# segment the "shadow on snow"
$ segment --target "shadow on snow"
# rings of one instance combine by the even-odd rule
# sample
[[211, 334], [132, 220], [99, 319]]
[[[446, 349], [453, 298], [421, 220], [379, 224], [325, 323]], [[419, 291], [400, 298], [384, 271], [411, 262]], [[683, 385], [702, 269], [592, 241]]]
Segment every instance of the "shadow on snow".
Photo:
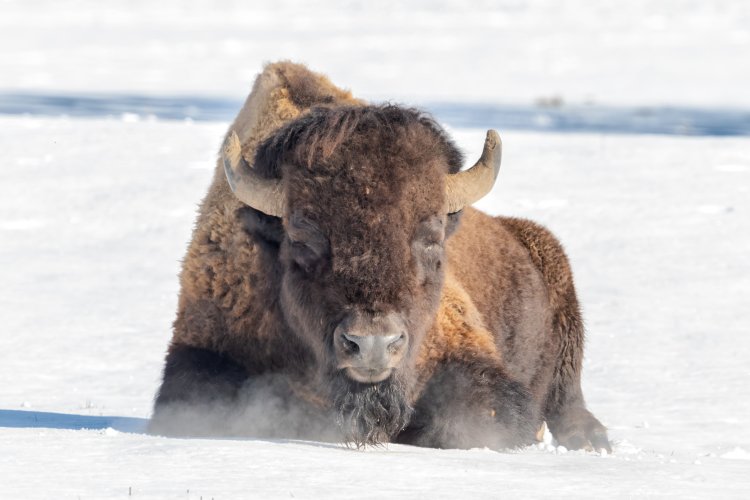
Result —
[[[0, 428], [34, 428], [72, 430], [102, 430], [110, 428], [120, 432], [139, 434], [147, 434], [148, 419], [131, 417], [111, 416], [96, 416], [35, 411], [0, 409]], [[284, 444], [295, 444], [319, 448], [326, 448], [344, 450], [349, 450], [348, 446], [338, 443], [294, 439], [276, 438], [257, 438], [236, 436], [218, 437], [209, 438], [215, 440], [226, 440], [255, 441]], [[190, 436], [181, 436], [182, 439], [190, 439]], [[196, 436], [194, 437], [200, 439], [206, 437]]]
[[145, 433], [149, 420], [141, 418], [113, 416], [94, 416], [33, 411], [11, 410], [0, 409], [0, 428], [38, 428], [80, 430], [97, 430], [111, 428], [118, 431], [132, 433]]

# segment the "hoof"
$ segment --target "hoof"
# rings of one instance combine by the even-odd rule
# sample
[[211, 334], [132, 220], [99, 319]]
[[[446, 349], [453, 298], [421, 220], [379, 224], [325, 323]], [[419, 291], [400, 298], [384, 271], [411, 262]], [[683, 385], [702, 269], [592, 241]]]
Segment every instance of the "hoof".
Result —
[[583, 449], [589, 451], [606, 451], [608, 454], [612, 452], [606, 429], [588, 410], [582, 409], [570, 412], [558, 419], [552, 427], [552, 432], [559, 444], [564, 446], [570, 450]]

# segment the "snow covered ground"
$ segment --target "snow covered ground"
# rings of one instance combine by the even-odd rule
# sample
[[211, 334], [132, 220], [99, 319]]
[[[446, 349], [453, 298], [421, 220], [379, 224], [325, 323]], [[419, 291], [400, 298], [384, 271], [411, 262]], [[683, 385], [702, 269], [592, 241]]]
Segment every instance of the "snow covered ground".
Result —
[[[478, 206], [492, 213], [528, 217], [548, 225], [564, 242], [572, 261], [589, 331], [583, 387], [591, 409], [610, 428], [614, 455], [561, 451], [548, 444], [515, 452], [435, 450], [398, 446], [362, 451], [327, 444], [289, 441], [168, 439], [142, 434], [158, 382], [176, 304], [177, 274], [198, 203], [208, 186], [225, 121], [165, 120], [112, 110], [111, 106], [95, 118], [23, 116], [21, 108], [0, 121], [0, 498], [401, 498], [474, 496], [747, 498], [750, 494], [750, 213], [750, 137], [683, 136], [521, 132], [497, 118], [504, 145], [503, 167], [497, 186]], [[0, 92], [52, 97], [61, 95], [212, 96], [230, 101], [243, 98], [262, 62], [284, 57], [305, 61], [365, 97], [413, 102], [441, 101], [532, 105], [535, 99], [556, 97], [581, 105], [588, 100], [616, 106], [724, 106], [733, 113], [749, 107], [750, 4], [741, 1], [589, 2], [488, 2], [472, 10], [459, 1], [392, 3], [349, 2], [345, 11], [320, 2], [176, 2], [41, 2], [0, 1]], [[478, 154], [484, 132], [471, 123], [449, 120], [452, 135], [471, 158]]]
[[[589, 332], [584, 384], [590, 407], [609, 427], [616, 448], [613, 456], [531, 449], [518, 452], [424, 450], [398, 446], [360, 452], [317, 443], [164, 439], [139, 434], [149, 414], [176, 303], [178, 261], [188, 240], [196, 204], [208, 185], [215, 151], [226, 124], [119, 120], [83, 120], [7, 117], [0, 119], [0, 262], [2, 333], [0, 337], [0, 498], [125, 497], [129, 487], [134, 496], [157, 498], [315, 497], [452, 496], [462, 493], [550, 496], [744, 496], [750, 491], [750, 387], [747, 382], [750, 269], [750, 139], [595, 135], [504, 132], [504, 165], [498, 186], [479, 206], [492, 212], [530, 217], [547, 224], [563, 239], [574, 265]], [[479, 151], [483, 130], [460, 129], [451, 131], [472, 158]]]

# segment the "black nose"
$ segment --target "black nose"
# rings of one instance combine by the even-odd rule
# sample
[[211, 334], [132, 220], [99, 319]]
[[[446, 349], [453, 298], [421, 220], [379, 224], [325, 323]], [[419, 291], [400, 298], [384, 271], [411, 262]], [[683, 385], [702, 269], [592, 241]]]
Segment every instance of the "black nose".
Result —
[[405, 334], [379, 335], [359, 335], [349, 332], [342, 332], [340, 339], [345, 352], [352, 361], [355, 361], [354, 365], [364, 369], [381, 371], [390, 367], [392, 359], [400, 351], [400, 347], [405, 343]]

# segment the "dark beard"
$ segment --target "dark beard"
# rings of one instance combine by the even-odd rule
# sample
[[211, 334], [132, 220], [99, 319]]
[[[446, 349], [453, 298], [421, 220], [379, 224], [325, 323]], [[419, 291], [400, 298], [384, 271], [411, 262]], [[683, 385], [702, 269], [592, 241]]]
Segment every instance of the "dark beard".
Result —
[[394, 375], [382, 382], [375, 384], [364, 384], [351, 380], [342, 371], [335, 374], [334, 387], [334, 407], [337, 413], [337, 422], [343, 432], [345, 441], [353, 444], [358, 448], [368, 445], [375, 445], [387, 442], [405, 428], [409, 421], [413, 410], [407, 400], [405, 383]]

